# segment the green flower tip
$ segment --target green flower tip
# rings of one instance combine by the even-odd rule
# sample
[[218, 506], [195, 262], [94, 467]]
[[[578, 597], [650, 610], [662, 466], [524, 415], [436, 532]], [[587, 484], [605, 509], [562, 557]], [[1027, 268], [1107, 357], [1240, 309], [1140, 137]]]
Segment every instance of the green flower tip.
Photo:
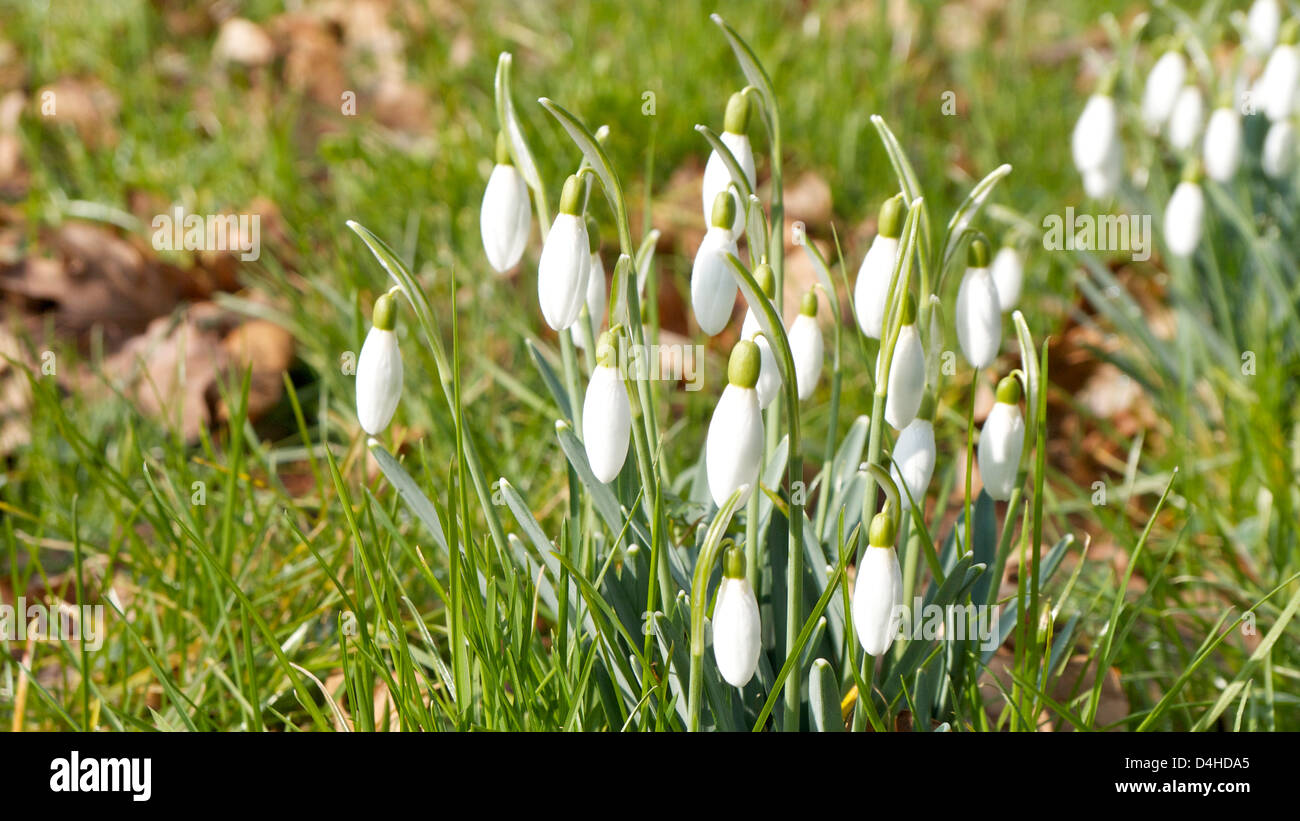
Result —
[[884, 201], [881, 207], [878, 220], [878, 235], [894, 239], [900, 238], [906, 210], [902, 193], [898, 194]]
[[582, 187], [580, 178], [576, 175], [569, 175], [564, 184], [560, 201], [560, 213], [576, 216], [579, 212], [581, 201]]
[[1203, 173], [1203, 168], [1200, 160], [1195, 158], [1188, 161], [1184, 166], [1181, 177], [1182, 182], [1200, 183]]
[[927, 391], [923, 396], [916, 418], [928, 421], [933, 421], [936, 409], [936, 402], [932, 394]]
[[765, 296], [772, 299], [775, 295], [775, 278], [771, 267], [764, 257], [755, 268], [753, 274], [755, 279]]
[[736, 210], [735, 200], [728, 189], [718, 193], [713, 204], [711, 224], [715, 227], [721, 227], [730, 230], [735, 220]]
[[512, 158], [509, 149], [508, 141], [504, 131], [499, 131], [496, 138], [495, 159], [496, 164], [509, 166], [513, 164]]
[[986, 268], [989, 266], [990, 256], [988, 241], [983, 236], [976, 236], [970, 243], [967, 256], [968, 262], [968, 266], [974, 268]]
[[741, 579], [745, 577], [746, 567], [746, 559], [743, 549], [736, 545], [732, 545], [731, 547], [727, 548], [724, 554], [724, 563], [723, 570], [725, 578], [737, 579]]
[[374, 305], [372, 316], [373, 325], [378, 330], [391, 331], [395, 328], [397, 306], [394, 298], [390, 293], [385, 293], [378, 298]]
[[614, 367], [617, 360], [617, 351], [615, 338], [612, 330], [606, 330], [599, 335], [596, 350], [596, 359], [599, 365], [610, 367]]
[[1017, 378], [1013, 375], [1009, 375], [999, 381], [996, 391], [996, 402], [1013, 405], [1019, 402], [1021, 393], [1020, 384]]
[[724, 122], [724, 131], [735, 134], [746, 134], [749, 125], [750, 107], [748, 96], [741, 92], [736, 92], [731, 95], [727, 104]]
[[753, 389], [757, 382], [761, 367], [761, 354], [756, 344], [748, 340], [741, 340], [733, 347], [728, 364], [728, 380], [730, 384], [743, 388]]
[[811, 317], [815, 317], [817, 313], [818, 303], [816, 292], [810, 289], [802, 298], [801, 306], [800, 310], [801, 314]]
[[586, 226], [589, 242], [589, 251], [594, 254], [599, 251], [600, 245], [600, 237], [598, 224], [594, 217], [588, 216], [586, 222]]
[[895, 542], [897, 526], [894, 517], [889, 511], [885, 510], [875, 515], [872, 520], [869, 531], [869, 545], [873, 547], [893, 547]]
[[901, 322], [902, 326], [914, 325], [916, 321], [916, 316], [917, 310], [914, 297], [909, 292], [906, 296], [902, 311]]

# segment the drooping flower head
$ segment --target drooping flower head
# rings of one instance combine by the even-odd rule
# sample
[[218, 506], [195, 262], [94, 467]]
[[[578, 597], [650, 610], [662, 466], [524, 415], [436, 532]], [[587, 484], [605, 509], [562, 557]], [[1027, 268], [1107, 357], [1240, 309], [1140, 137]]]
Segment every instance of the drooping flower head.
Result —
[[869, 544], [859, 561], [852, 605], [853, 626], [859, 642], [867, 654], [877, 658], [887, 652], [896, 637], [901, 620], [902, 586], [901, 570], [894, 546], [896, 535], [896, 520], [887, 505], [886, 510], [873, 516], [869, 531]]
[[996, 402], [986, 418], [981, 431], [977, 456], [979, 473], [986, 492], [995, 500], [1008, 500], [1016, 486], [1025, 434], [1025, 423], [1019, 407], [1020, 386], [1016, 376], [1006, 376], [999, 382], [996, 392]]
[[617, 477], [626, 459], [631, 431], [631, 407], [627, 390], [619, 370], [615, 337], [609, 330], [599, 336], [596, 350], [597, 362], [588, 384], [583, 407], [583, 440], [588, 461], [594, 474], [599, 481], [607, 483]]
[[[587, 233], [591, 254], [585, 302], [585, 307], [592, 331], [598, 335], [607, 310], [607, 295], [604, 266], [600, 256], [600, 238], [598, 224], [593, 217], [588, 216], [586, 222]], [[574, 343], [579, 348], [585, 350], [587, 346], [587, 333], [586, 322], [580, 313], [579, 319], [574, 326]]]
[[936, 462], [936, 448], [933, 424], [935, 404], [933, 397], [927, 393], [923, 399], [916, 418], [901, 431], [891, 454], [891, 476], [899, 490], [901, 511], [908, 512], [913, 502], [923, 506]]
[[714, 411], [707, 434], [705, 452], [706, 473], [711, 496], [720, 508], [737, 488], [746, 487], [739, 501], [743, 506], [757, 485], [763, 450], [763, 423], [756, 388], [761, 366], [761, 356], [756, 343], [742, 339], [733, 347], [728, 366], [728, 382]]
[[1021, 253], [1011, 245], [1005, 245], [995, 254], [991, 267], [991, 272], [997, 293], [1001, 310], [1005, 313], [1013, 310], [1018, 302], [1022, 292], [1024, 272], [1024, 260]]
[[[761, 409], [766, 409], [780, 391], [781, 381], [779, 370], [773, 350], [752, 308], [747, 311], [742, 327], [742, 338], [752, 340], [758, 346], [761, 357], [760, 375], [756, 387]], [[753, 274], [764, 298], [771, 300], [775, 298], [775, 278], [772, 270], [765, 257], [755, 268]]]
[[996, 357], [1001, 345], [1002, 319], [998, 292], [989, 268], [989, 250], [987, 242], [980, 236], [971, 241], [968, 251], [968, 266], [959, 288], [955, 316], [955, 323], [959, 344], [966, 359], [976, 370], [988, 366]]
[[486, 255], [491, 266], [499, 273], [504, 273], [517, 265], [526, 246], [531, 226], [531, 210], [528, 187], [522, 176], [513, 164], [504, 133], [498, 133], [496, 148], [496, 162], [484, 193], [480, 214], [480, 232]]
[[914, 298], [909, 293], [904, 302], [901, 324], [893, 353], [888, 380], [885, 411], [886, 421], [896, 429], [900, 430], [908, 426], [919, 410], [926, 386], [925, 354], [916, 325], [916, 307]]
[[796, 377], [798, 395], [801, 400], [806, 400], [811, 397], [818, 383], [824, 362], [824, 343], [822, 333], [816, 319], [818, 299], [815, 290], [810, 290], [803, 296], [800, 312], [793, 321], [789, 329], [788, 334]]
[[1203, 226], [1205, 207], [1204, 193], [1200, 181], [1200, 170], [1197, 163], [1188, 163], [1183, 179], [1175, 188], [1166, 207], [1163, 226], [1166, 244], [1170, 253], [1177, 257], [1189, 257], [1194, 253], [1200, 242]]
[[735, 238], [730, 228], [735, 214], [735, 201], [725, 192], [720, 192], [715, 199], [711, 224], [697, 252], [692, 270], [691, 285], [692, 306], [698, 325], [705, 334], [713, 337], [725, 328], [733, 309], [738, 288], [725, 255], [738, 253]]
[[568, 329], [575, 323], [585, 299], [590, 271], [591, 250], [585, 222], [580, 213], [582, 188], [580, 178], [574, 174], [566, 180], [560, 202], [560, 209], [544, 242], [538, 270], [538, 295], [543, 315], [548, 325], [556, 331]]
[[357, 361], [355, 380], [357, 415], [363, 430], [372, 437], [378, 435], [389, 425], [401, 398], [403, 375], [400, 347], [394, 330], [396, 319], [396, 302], [392, 293], [385, 293], [376, 300], [372, 316], [373, 326], [367, 334]]
[[860, 266], [855, 286], [854, 298], [855, 310], [860, 329], [868, 337], [879, 339], [881, 335], [889, 288], [899, 251], [900, 238], [906, 212], [903, 196], [899, 194], [885, 201], [880, 210], [877, 226], [878, 232]]
[[743, 549], [734, 545], [725, 550], [723, 577], [717, 595], [712, 622], [714, 656], [721, 676], [732, 686], [743, 687], [751, 680], [757, 668], [762, 641], [760, 613], [755, 594], [745, 575], [746, 561]]

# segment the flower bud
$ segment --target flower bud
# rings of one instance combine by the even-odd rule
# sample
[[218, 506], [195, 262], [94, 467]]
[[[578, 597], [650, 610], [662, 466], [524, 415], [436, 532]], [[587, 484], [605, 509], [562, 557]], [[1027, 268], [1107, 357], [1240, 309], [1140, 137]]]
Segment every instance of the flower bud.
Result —
[[824, 343], [821, 330], [816, 320], [817, 300], [815, 292], [809, 291], [803, 298], [801, 311], [791, 324], [788, 335], [795, 370], [798, 395], [801, 400], [807, 400], [812, 396], [820, 377], [824, 362]]
[[1108, 162], [1110, 153], [1118, 146], [1118, 116], [1115, 101], [1109, 94], [1095, 93], [1088, 99], [1072, 134], [1072, 153], [1077, 170], [1082, 174], [1099, 170]]
[[925, 354], [916, 325], [916, 312], [914, 299], [908, 294], [905, 301], [902, 322], [894, 349], [888, 380], [885, 411], [886, 422], [900, 431], [916, 417], [926, 388]]
[[1148, 76], [1142, 100], [1141, 113], [1143, 124], [1150, 135], [1157, 135], [1169, 120], [1173, 110], [1176, 97], [1185, 84], [1187, 72], [1187, 65], [1184, 56], [1178, 50], [1171, 50], [1164, 53], [1153, 66]]
[[1200, 135], [1205, 116], [1205, 103], [1202, 93], [1196, 85], [1188, 84], [1181, 89], [1176, 96], [1170, 117], [1168, 138], [1171, 147], [1178, 151], [1190, 150], [1196, 143]]
[[859, 327], [866, 336], [877, 339], [881, 337], [888, 292], [899, 252], [901, 231], [905, 214], [902, 195], [897, 195], [885, 201], [881, 208], [878, 224], [878, 232], [860, 266], [855, 284], [854, 303]]
[[1254, 98], [1263, 112], [1271, 122], [1277, 123], [1288, 119], [1295, 108], [1297, 93], [1300, 89], [1300, 50], [1292, 42], [1282, 42], [1273, 49], [1256, 84]]
[[1292, 170], [1296, 153], [1296, 142], [1295, 129], [1288, 120], [1272, 123], [1267, 132], [1261, 151], [1261, 168], [1268, 177], [1275, 180], [1285, 177]]
[[867, 654], [877, 658], [887, 652], [896, 637], [901, 620], [902, 586], [901, 570], [893, 543], [896, 533], [892, 515], [883, 511], [873, 518], [870, 530], [869, 544], [858, 564], [853, 598], [851, 603], [854, 628], [859, 642]]
[[714, 411], [707, 434], [705, 458], [707, 479], [712, 497], [719, 508], [737, 488], [746, 487], [739, 502], [745, 504], [757, 485], [763, 450], [763, 423], [755, 386], [761, 369], [761, 355], [755, 343], [743, 339], [733, 347], [728, 367], [728, 383]]
[[932, 418], [934, 400], [926, 395], [919, 414], [899, 435], [892, 452], [891, 476], [900, 492], [900, 507], [903, 512], [910, 510], [913, 501], [923, 506], [936, 462], [936, 448]]
[[1200, 241], [1202, 231], [1205, 207], [1204, 194], [1200, 185], [1196, 181], [1184, 180], [1175, 187], [1165, 211], [1163, 227], [1166, 243], [1171, 254], [1180, 257], [1189, 257], [1194, 253]]
[[998, 251], [993, 260], [991, 271], [1001, 310], [1005, 313], [1014, 309], [1019, 300], [1022, 291], [1024, 268], [1024, 261], [1020, 253], [1012, 247], [1006, 246]]
[[724, 576], [719, 587], [712, 620], [712, 628], [714, 655], [720, 674], [732, 686], [743, 687], [751, 680], [757, 668], [762, 644], [760, 612], [754, 592], [745, 576], [745, 558], [743, 550], [737, 546], [729, 547], [724, 556]]
[[725, 255], [738, 255], [735, 238], [728, 226], [734, 211], [732, 199], [723, 192], [718, 194], [715, 202], [713, 223], [706, 234], [696, 255], [692, 271], [691, 286], [692, 307], [701, 330], [709, 336], [714, 336], [725, 328], [733, 309], [738, 288]]
[[608, 331], [601, 335], [598, 346], [599, 362], [593, 370], [586, 392], [583, 408], [583, 439], [588, 461], [596, 478], [603, 483], [608, 483], [618, 476], [626, 459], [631, 431], [631, 407], [626, 387], [618, 370], [613, 337]]
[[1013, 375], [1000, 380], [996, 393], [996, 402], [986, 418], [980, 434], [977, 457], [979, 472], [986, 492], [995, 500], [1007, 500], [1016, 486], [1025, 433], [1025, 424], [1019, 407], [1020, 391], [1019, 383]]
[[498, 134], [496, 162], [484, 193], [480, 214], [481, 237], [489, 264], [499, 273], [503, 273], [517, 265], [526, 246], [531, 225], [531, 211], [528, 187], [522, 176], [512, 163], [503, 134]]
[[387, 428], [400, 400], [403, 381], [403, 373], [400, 349], [394, 329], [395, 325], [396, 305], [393, 295], [387, 293], [377, 298], [372, 316], [374, 325], [368, 333], [358, 358], [355, 377], [357, 415], [363, 431], [375, 437]]
[[1281, 24], [1281, 10], [1278, 0], [1255, 0], [1250, 9], [1247, 16], [1244, 44], [1248, 52], [1257, 57], [1268, 53], [1278, 42]]
[[967, 269], [960, 285], [957, 298], [955, 322], [959, 344], [966, 359], [976, 369], [988, 366], [997, 356], [1001, 343], [1001, 308], [997, 289], [987, 264], [988, 254], [987, 245], [982, 238], [976, 238], [971, 243]]
[[[586, 224], [591, 253], [585, 304], [593, 332], [598, 333], [604, 321], [607, 308], [607, 295], [604, 266], [599, 253], [600, 246], [598, 225], [593, 217], [587, 217]], [[585, 325], [580, 318], [574, 327], [573, 341], [577, 347], [585, 350], [587, 345], [587, 333]]]
[[591, 252], [585, 222], [579, 213], [581, 190], [581, 182], [577, 176], [570, 176], [566, 181], [561, 199], [560, 213], [556, 217], [545, 239], [538, 269], [538, 292], [540, 305], [547, 324], [556, 331], [567, 329], [575, 323], [586, 296], [590, 268]]
[[1243, 130], [1240, 116], [1235, 108], [1225, 106], [1216, 109], [1212, 114], [1206, 129], [1203, 147], [1203, 160], [1207, 176], [1220, 183], [1227, 183], [1233, 178], [1239, 166], [1243, 139]]

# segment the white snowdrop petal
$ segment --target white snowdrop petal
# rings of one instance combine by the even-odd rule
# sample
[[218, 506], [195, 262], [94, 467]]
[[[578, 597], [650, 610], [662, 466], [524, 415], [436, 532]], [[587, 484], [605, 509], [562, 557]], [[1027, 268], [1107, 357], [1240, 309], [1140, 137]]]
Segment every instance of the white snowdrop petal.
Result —
[[811, 397], [817, 385], [824, 362], [824, 342], [820, 328], [815, 318], [801, 313], [796, 317], [791, 326], [788, 335], [795, 367], [798, 395], [801, 400], [806, 400]]
[[760, 352], [761, 364], [759, 377], [755, 387], [758, 397], [760, 409], [766, 409], [777, 395], [781, 386], [781, 380], [779, 370], [774, 353], [766, 337], [761, 335], [754, 340]]
[[900, 433], [892, 452], [891, 476], [900, 491], [900, 507], [905, 512], [911, 509], [911, 500], [921, 503], [928, 489], [936, 462], [936, 448], [932, 421], [924, 419], [915, 419]]
[[1296, 138], [1294, 128], [1288, 120], [1272, 124], [1267, 131], [1261, 153], [1261, 167], [1265, 174], [1273, 179], [1280, 179], [1289, 173], [1293, 165], [1296, 152]]
[[1164, 215], [1164, 231], [1166, 243], [1171, 254], [1181, 257], [1187, 257], [1194, 253], [1200, 241], [1203, 223], [1205, 204], [1203, 191], [1198, 184], [1188, 181], [1179, 183], [1171, 196]]
[[856, 635], [865, 652], [872, 656], [880, 656], [888, 650], [896, 637], [901, 620], [902, 578], [896, 551], [891, 547], [868, 546], [857, 568], [857, 576], [852, 603], [852, 616]]
[[863, 333], [872, 338], [880, 339], [889, 287], [899, 250], [899, 239], [877, 235], [873, 241], [859, 269], [855, 286], [854, 300], [858, 323]]
[[[705, 168], [702, 189], [702, 206], [706, 226], [711, 224], [712, 209], [718, 193], [728, 190], [731, 183], [731, 175], [724, 160], [715, 152], [711, 152]], [[756, 175], [752, 147], [748, 136], [724, 131], [720, 138], [737, 160], [751, 187], [755, 185]], [[732, 197], [736, 207], [735, 216], [731, 228], [733, 235], [739, 238], [744, 232], [747, 207], [733, 191]]]
[[998, 293], [989, 268], [967, 268], [959, 288], [956, 307], [955, 323], [959, 344], [966, 359], [976, 369], [990, 365], [996, 357], [1001, 345], [1002, 319]]
[[885, 412], [886, 421], [894, 428], [900, 430], [906, 427], [915, 417], [920, 407], [926, 384], [925, 363], [925, 353], [915, 325], [905, 325], [900, 328], [893, 354], [888, 381]]
[[1187, 85], [1180, 90], [1175, 99], [1169, 122], [1169, 143], [1176, 150], [1183, 151], [1192, 148], [1200, 135], [1201, 129], [1204, 123], [1205, 111], [1204, 99], [1199, 89], [1193, 85]]
[[1269, 120], [1275, 123], [1286, 120], [1295, 108], [1296, 95], [1300, 87], [1300, 50], [1294, 45], [1282, 44], [1275, 47], [1270, 54], [1256, 87], [1256, 98], [1260, 107]]
[[1018, 405], [996, 402], [986, 419], [981, 430], [977, 455], [979, 473], [985, 489], [992, 498], [998, 500], [1007, 500], [1015, 487], [1025, 432], [1024, 420]]
[[726, 229], [712, 226], [706, 234], [695, 258], [691, 280], [692, 307], [701, 330], [709, 336], [714, 336], [725, 328], [733, 309], [738, 288], [724, 254], [738, 254], [735, 240]]
[[401, 355], [396, 334], [392, 331], [372, 327], [363, 343], [357, 362], [355, 378], [357, 414], [363, 430], [372, 436], [377, 435], [387, 428], [400, 400], [403, 381], [403, 373]]
[[761, 626], [760, 613], [755, 595], [747, 580], [743, 578], [730, 578], [724, 576], [718, 590], [712, 623], [714, 657], [721, 675], [732, 686], [743, 687], [751, 680], [757, 668], [761, 646]]
[[1100, 166], [1083, 172], [1082, 176], [1084, 189], [1088, 196], [1097, 200], [1107, 200], [1116, 193], [1123, 178], [1123, 159], [1122, 148], [1118, 140], [1112, 143], [1111, 148]]
[[1019, 252], [1010, 247], [1003, 247], [995, 255], [990, 268], [1001, 309], [1004, 313], [1012, 310], [1019, 301], [1023, 284], [1024, 262]]
[[531, 207], [526, 182], [514, 166], [498, 164], [494, 167], [485, 190], [480, 213], [480, 229], [485, 252], [491, 266], [500, 274], [518, 265], [526, 246], [531, 224]]
[[1250, 54], [1261, 56], [1274, 47], [1279, 37], [1281, 22], [1281, 10], [1278, 0], [1255, 0], [1247, 15], [1245, 45]]
[[1082, 173], [1099, 168], [1103, 164], [1117, 139], [1118, 116], [1114, 99], [1107, 95], [1095, 94], [1088, 99], [1072, 134], [1072, 153], [1076, 167]]
[[1187, 72], [1186, 60], [1180, 52], [1168, 51], [1157, 60], [1148, 76], [1142, 100], [1141, 112], [1143, 123], [1150, 134], [1157, 134], [1170, 118], [1178, 91], [1183, 87]]
[[[605, 318], [608, 298], [604, 267], [599, 253], [593, 252], [590, 256], [590, 263], [585, 302], [591, 321], [592, 330], [598, 337]], [[574, 324], [573, 340], [577, 347], [585, 350], [587, 346], [587, 334], [585, 325], [580, 321]]]
[[597, 480], [607, 483], [617, 477], [623, 466], [628, 450], [631, 428], [631, 410], [629, 397], [624, 383], [617, 369], [606, 365], [599, 365], [593, 370], [587, 389], [583, 406], [583, 439], [588, 461]]
[[539, 263], [538, 280], [538, 295], [544, 318], [551, 328], [558, 331], [566, 329], [573, 325], [577, 318], [586, 295], [591, 256], [585, 222], [577, 215], [561, 213], [555, 219], [545, 241]]
[[1211, 116], [1206, 129], [1203, 148], [1203, 158], [1206, 175], [1221, 184], [1230, 181], [1237, 171], [1240, 161], [1243, 136], [1241, 120], [1236, 110], [1228, 107], [1222, 107], [1215, 110]]
[[711, 495], [717, 505], [721, 506], [733, 492], [743, 485], [748, 485], [748, 489], [742, 494], [741, 505], [746, 502], [757, 484], [763, 449], [763, 423], [756, 390], [728, 384], [724, 389], [712, 417], [707, 434], [705, 459], [707, 479]]

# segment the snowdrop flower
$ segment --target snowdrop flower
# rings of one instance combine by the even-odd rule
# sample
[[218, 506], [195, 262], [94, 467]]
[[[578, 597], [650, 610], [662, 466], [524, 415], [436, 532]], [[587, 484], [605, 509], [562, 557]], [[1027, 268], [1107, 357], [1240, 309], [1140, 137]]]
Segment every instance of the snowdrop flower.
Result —
[[1022, 291], [1024, 268], [1024, 261], [1020, 253], [1012, 246], [1004, 246], [995, 254], [991, 267], [991, 273], [998, 296], [999, 306], [1004, 313], [1012, 310], [1018, 302]]
[[1174, 109], [1175, 99], [1185, 82], [1187, 71], [1186, 60], [1179, 50], [1171, 50], [1164, 53], [1155, 63], [1148, 76], [1141, 104], [1141, 117], [1147, 132], [1152, 135], [1158, 134], [1168, 121]]
[[904, 428], [916, 417], [926, 387], [925, 354], [916, 325], [916, 305], [910, 293], [905, 299], [899, 333], [894, 347], [888, 379], [885, 412], [885, 420], [898, 431]]
[[756, 390], [762, 358], [756, 344], [742, 339], [733, 347], [728, 366], [728, 382], [714, 411], [707, 434], [705, 453], [707, 479], [712, 498], [719, 507], [739, 488], [745, 487], [740, 499], [742, 507], [757, 485], [763, 449], [763, 423]]
[[881, 335], [888, 291], [899, 252], [899, 239], [905, 216], [902, 195], [896, 195], [885, 201], [881, 208], [878, 221], [878, 231], [858, 271], [854, 294], [855, 310], [860, 329], [868, 337], [879, 339]]
[[726, 325], [731, 315], [738, 288], [725, 255], [738, 253], [736, 240], [730, 229], [735, 211], [735, 200], [724, 192], [717, 195], [714, 205], [712, 224], [705, 236], [694, 260], [691, 281], [691, 293], [692, 307], [701, 330], [709, 336], [717, 335]]
[[1276, 180], [1285, 177], [1291, 170], [1296, 152], [1296, 141], [1295, 130], [1289, 119], [1271, 124], [1266, 135], [1261, 151], [1261, 166], [1264, 173], [1269, 177]]
[[1118, 116], [1115, 102], [1108, 89], [1096, 92], [1089, 98], [1073, 130], [1071, 143], [1073, 159], [1077, 169], [1085, 177], [1090, 173], [1106, 170], [1117, 159], [1111, 155], [1119, 151]]
[[824, 345], [822, 333], [816, 319], [817, 305], [816, 292], [811, 290], [803, 296], [800, 312], [793, 321], [788, 332], [788, 337], [795, 369], [798, 398], [805, 401], [812, 396], [820, 377], [824, 362]]
[[496, 162], [484, 193], [480, 214], [480, 227], [482, 240], [489, 263], [498, 273], [504, 273], [518, 264], [526, 246], [531, 225], [531, 209], [527, 184], [512, 162], [504, 133], [498, 133], [496, 150]]
[[[720, 138], [739, 164], [752, 190], [756, 181], [753, 151], [747, 132], [749, 117], [749, 99], [743, 92], [736, 92], [730, 98], [727, 105], [723, 132]], [[706, 222], [710, 224], [717, 195], [725, 192], [730, 194], [735, 208], [729, 229], [737, 239], [744, 234], [746, 208], [737, 195], [731, 192], [731, 174], [721, 156], [715, 151], [710, 154], [704, 171], [702, 191], [702, 207]]]
[[596, 478], [603, 483], [608, 483], [618, 476], [626, 459], [631, 429], [631, 407], [626, 387], [617, 366], [617, 356], [614, 336], [607, 331], [600, 335], [597, 347], [597, 365], [593, 370], [588, 384], [583, 406], [583, 440], [588, 461]]
[[[761, 326], [752, 309], [748, 309], [742, 327], [742, 338], [753, 340], [760, 350], [761, 364], [759, 377], [756, 387], [761, 409], [766, 409], [777, 395], [781, 385], [779, 369], [769, 341], [766, 336], [761, 334]], [[764, 258], [755, 269], [753, 274], [765, 297], [771, 300], [775, 294], [775, 279], [771, 268]]]
[[1108, 200], [1118, 189], [1123, 177], [1123, 157], [1121, 145], [1117, 138], [1112, 145], [1100, 166], [1083, 172], [1082, 177], [1083, 186], [1086, 194], [1093, 199], [1101, 201]]
[[995, 500], [1005, 500], [1009, 498], [1017, 483], [1020, 460], [1025, 436], [1025, 423], [1019, 407], [1020, 387], [1015, 376], [1007, 376], [999, 382], [996, 392], [996, 402], [986, 418], [980, 434], [977, 457], [979, 472], [986, 492]]
[[1175, 99], [1169, 122], [1169, 143], [1174, 150], [1183, 151], [1193, 148], [1200, 134], [1205, 115], [1205, 103], [1200, 89], [1195, 84], [1188, 84], [1179, 91]]
[[970, 244], [968, 251], [968, 266], [959, 288], [956, 305], [955, 322], [959, 344], [966, 359], [976, 370], [992, 364], [1000, 348], [1002, 328], [999, 294], [989, 269], [988, 246], [985, 240], [977, 236]]
[[936, 448], [933, 425], [934, 399], [926, 394], [916, 418], [901, 431], [891, 454], [891, 477], [900, 490], [900, 506], [903, 512], [910, 510], [913, 499], [918, 505], [922, 505], [930, 483], [936, 462]]
[[538, 293], [542, 311], [547, 324], [556, 331], [566, 330], [575, 323], [585, 299], [590, 269], [590, 248], [585, 222], [579, 212], [581, 207], [581, 181], [575, 174], [566, 180], [560, 202], [560, 211], [545, 239], [538, 268]]
[[1295, 107], [1297, 92], [1300, 88], [1300, 51], [1295, 44], [1296, 28], [1289, 22], [1279, 44], [1272, 49], [1255, 89], [1255, 98], [1260, 108], [1270, 121], [1275, 123], [1287, 119]]
[[893, 516], [888, 509], [875, 515], [869, 528], [869, 545], [858, 563], [854, 594], [851, 602], [853, 623], [858, 640], [866, 653], [874, 657], [883, 655], [891, 646], [897, 634], [901, 619], [902, 582], [900, 566], [894, 546], [896, 526]]
[[355, 377], [357, 415], [362, 428], [370, 436], [377, 436], [389, 425], [401, 397], [403, 378], [401, 354], [394, 328], [396, 317], [396, 304], [392, 293], [385, 293], [376, 300], [372, 316], [373, 326], [367, 334], [357, 361]]
[[1194, 253], [1200, 241], [1202, 231], [1205, 207], [1204, 195], [1196, 172], [1193, 168], [1175, 188], [1166, 207], [1163, 226], [1166, 243], [1171, 254], [1178, 257], [1188, 257]]
[[1281, 10], [1278, 0], [1255, 0], [1247, 14], [1245, 46], [1250, 54], [1258, 56], [1268, 53], [1277, 43], [1281, 21]]
[[1205, 134], [1203, 149], [1203, 159], [1207, 176], [1220, 183], [1228, 183], [1235, 174], [1240, 163], [1243, 134], [1241, 119], [1236, 109], [1230, 106], [1221, 106], [1212, 113]]
[[[588, 283], [586, 291], [585, 306], [593, 332], [598, 332], [604, 321], [607, 307], [607, 295], [605, 279], [605, 270], [599, 253], [600, 243], [598, 226], [594, 218], [588, 217], [586, 223], [589, 246], [591, 250]], [[573, 341], [578, 348], [585, 350], [587, 345], [587, 331], [586, 324], [581, 315], [574, 327]]]
[[746, 561], [743, 549], [733, 545], [725, 551], [723, 578], [719, 587], [712, 620], [712, 631], [714, 655], [720, 674], [732, 686], [742, 688], [748, 683], [757, 669], [762, 640], [760, 614], [755, 594], [745, 575]]

